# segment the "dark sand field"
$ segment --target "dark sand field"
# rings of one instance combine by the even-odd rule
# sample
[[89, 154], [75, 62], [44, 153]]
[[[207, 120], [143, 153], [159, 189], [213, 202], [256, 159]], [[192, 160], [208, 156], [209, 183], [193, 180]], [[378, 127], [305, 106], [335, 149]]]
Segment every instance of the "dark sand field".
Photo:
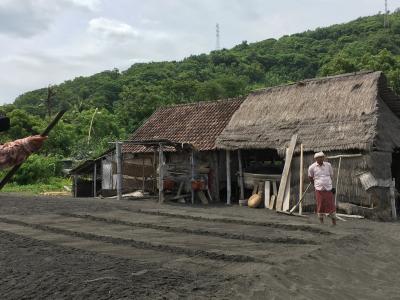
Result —
[[341, 222], [334, 229], [327, 224], [321, 226], [313, 216], [306, 219], [281, 215], [262, 209], [253, 209], [237, 207], [190, 206], [169, 204], [159, 205], [153, 200], [113, 200], [34, 197], [0, 194], [0, 299], [400, 299], [400, 223], [381, 223], [365, 220], [352, 220]]

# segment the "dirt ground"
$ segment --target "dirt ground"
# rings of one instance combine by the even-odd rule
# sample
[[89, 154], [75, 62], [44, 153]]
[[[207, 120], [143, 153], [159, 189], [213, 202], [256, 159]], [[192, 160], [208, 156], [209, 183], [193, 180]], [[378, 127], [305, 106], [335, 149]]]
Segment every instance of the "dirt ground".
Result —
[[332, 227], [327, 223], [319, 226], [315, 217], [301, 218], [282, 215], [263, 209], [253, 209], [235, 206], [193, 206], [177, 204], [159, 204], [152, 200], [126, 200], [31, 197], [12, 194], [0, 194], [0, 299], [400, 299], [400, 223], [381, 223], [365, 220], [349, 220]]

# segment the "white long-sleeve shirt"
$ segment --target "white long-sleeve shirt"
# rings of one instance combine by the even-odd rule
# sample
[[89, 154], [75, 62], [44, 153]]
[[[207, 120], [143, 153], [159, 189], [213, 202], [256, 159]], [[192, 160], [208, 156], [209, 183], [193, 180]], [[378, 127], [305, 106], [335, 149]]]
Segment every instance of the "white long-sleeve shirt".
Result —
[[324, 161], [322, 165], [320, 165], [316, 162], [309, 167], [308, 172], [308, 176], [312, 178], [313, 177], [315, 190], [322, 191], [328, 191], [332, 190], [332, 184], [333, 170], [331, 165], [329, 162], [325, 162]]

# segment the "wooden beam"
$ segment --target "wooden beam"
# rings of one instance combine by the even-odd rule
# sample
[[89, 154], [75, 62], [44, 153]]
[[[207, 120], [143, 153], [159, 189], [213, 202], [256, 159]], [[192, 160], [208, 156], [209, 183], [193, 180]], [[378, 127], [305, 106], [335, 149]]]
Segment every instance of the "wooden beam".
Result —
[[366, 217], [359, 215], [352, 215], [337, 213], [336, 216], [341, 217], [349, 218], [358, 219], [363, 219]]
[[[302, 143], [300, 146], [300, 160], [299, 179], [299, 199], [301, 199], [303, 192], [303, 188], [304, 180], [303, 176], [304, 160], [304, 148]], [[302, 209], [303, 211], [302, 205], [302, 201], [299, 205], [299, 215], [302, 215]]]
[[142, 190], [143, 194], [145, 190], [145, 160], [146, 159], [142, 158]]
[[291, 187], [291, 171], [289, 171], [288, 178], [286, 185], [285, 191], [284, 198], [282, 205], [282, 211], [287, 211], [290, 209], [290, 205]]
[[122, 199], [122, 168], [121, 149], [122, 143], [117, 141], [116, 142], [116, 154], [117, 172], [117, 199], [120, 200]]
[[74, 196], [75, 198], [77, 197], [78, 185], [77, 187], [78, 181], [78, 175], [74, 175], [73, 177], [74, 181]]
[[192, 183], [194, 179], [195, 168], [194, 163], [195, 165], [194, 158], [194, 152], [192, 149], [190, 158], [191, 174], [191, 203], [194, 204], [195, 192], [192, 186]]
[[276, 203], [277, 191], [277, 184], [276, 180], [273, 180], [272, 183], [272, 195], [270, 199], [269, 208], [270, 210], [274, 209], [275, 201]]
[[239, 148], [238, 153], [238, 157], [239, 173], [239, 177], [240, 195], [240, 200], [244, 200], [244, 188], [243, 173], [242, 162], [241, 151]]
[[275, 180], [272, 181], [273, 195], [277, 196], [278, 192], [277, 192], [278, 190], [277, 185], [277, 181]]
[[271, 182], [269, 181], [265, 181], [264, 188], [264, 204], [265, 208], [269, 208], [270, 202], [270, 196], [271, 186]]
[[213, 156], [214, 154], [215, 166], [215, 170], [214, 174], [215, 180], [216, 199], [219, 203], [220, 199], [220, 185], [219, 166], [219, 161], [218, 152], [216, 151], [215, 150]]
[[335, 189], [336, 187], [335, 198], [335, 207], [337, 207], [337, 200], [338, 190], [339, 182], [340, 172], [342, 157], [339, 158], [338, 168], [336, 181], [336, 185]]
[[164, 164], [163, 153], [163, 147], [161, 143], [159, 145], [159, 201], [160, 203], [164, 202], [164, 195], [163, 178], [164, 180], [163, 173]]
[[392, 218], [395, 222], [397, 219], [397, 213], [395, 201], [395, 181], [393, 178], [390, 188], [390, 196], [391, 206]]
[[227, 205], [231, 205], [231, 176], [230, 159], [230, 151], [228, 150], [226, 150], [226, 175], [227, 183], [226, 181], [227, 189]]
[[293, 155], [297, 140], [297, 134], [296, 134], [292, 136], [289, 146], [287, 158], [286, 158], [281, 180], [279, 188], [278, 193], [276, 204], [276, 210], [281, 211], [282, 209], [285, 193], [286, 186], [288, 179], [289, 174]]
[[96, 160], [94, 164], [93, 177], [93, 197], [96, 197], [97, 195], [97, 165]]
[[360, 157], [363, 155], [361, 154], [347, 154], [349, 155], [344, 155], [328, 156], [325, 158], [330, 159], [334, 159], [347, 158], [351, 158]]
[[270, 200], [269, 207], [270, 210], [273, 210], [274, 208], [276, 197], [275, 193], [274, 195], [272, 195]]

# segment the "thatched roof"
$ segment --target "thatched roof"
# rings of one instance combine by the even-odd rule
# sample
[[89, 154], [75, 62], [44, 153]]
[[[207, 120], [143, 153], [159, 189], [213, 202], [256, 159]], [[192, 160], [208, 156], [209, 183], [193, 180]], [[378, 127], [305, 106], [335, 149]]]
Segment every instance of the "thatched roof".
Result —
[[[232, 117], [227, 126], [217, 140], [217, 147], [225, 149], [259, 149], [270, 148], [277, 149], [282, 154], [292, 135], [297, 133], [300, 141], [304, 144], [305, 151], [320, 151], [358, 149], [363, 150], [369, 150], [375, 147], [381, 150], [389, 150], [400, 145], [400, 100], [387, 86], [386, 79], [382, 72], [363, 72], [309, 80], [287, 85], [259, 90], [249, 95]], [[392, 123], [377, 121], [383, 115]], [[382, 130], [382, 139], [377, 139], [378, 127]]]
[[[196, 150], [201, 151], [211, 150], [215, 149], [216, 138], [220, 134], [242, 102], [244, 98], [237, 98], [233, 99], [228, 99], [224, 100], [193, 103], [161, 108], [154, 112], [146, 122], [137, 130], [133, 134], [129, 140], [134, 141], [147, 141], [164, 139], [178, 143], [187, 143], [192, 145]], [[150, 150], [143, 146], [130, 144], [123, 145], [123, 152], [138, 153]]]

